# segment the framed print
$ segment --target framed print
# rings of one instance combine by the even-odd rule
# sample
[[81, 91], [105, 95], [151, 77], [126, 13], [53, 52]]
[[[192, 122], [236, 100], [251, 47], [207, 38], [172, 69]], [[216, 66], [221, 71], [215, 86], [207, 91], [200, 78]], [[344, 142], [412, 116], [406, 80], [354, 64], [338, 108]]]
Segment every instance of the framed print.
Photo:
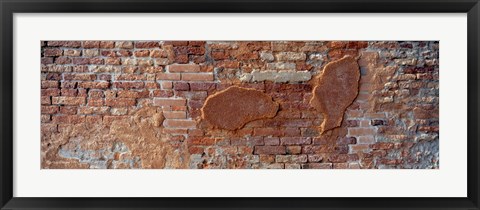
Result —
[[69, 2], [65, 1], [2, 1], [1, 50], [2, 79], [1, 198], [1, 209], [65, 209], [74, 208], [97, 209], [212, 209], [311, 209], [395, 208], [400, 209], [478, 209], [478, 85], [478, 1], [418, 1], [406, 2], [338, 1], [258, 1], [254, 2], [188, 1], [116, 1]]

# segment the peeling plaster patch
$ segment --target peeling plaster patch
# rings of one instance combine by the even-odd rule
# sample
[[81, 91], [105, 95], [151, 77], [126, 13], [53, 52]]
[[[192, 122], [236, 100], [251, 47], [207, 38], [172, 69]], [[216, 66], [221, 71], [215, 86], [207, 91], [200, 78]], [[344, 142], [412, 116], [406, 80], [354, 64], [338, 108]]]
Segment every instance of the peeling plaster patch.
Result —
[[275, 116], [279, 108], [279, 104], [273, 101], [271, 97], [260, 91], [254, 89], [244, 88], [233, 86], [217, 93], [208, 98], [201, 110], [202, 114], [202, 118], [214, 126], [222, 129], [231, 130], [241, 129], [246, 123], [256, 120], [266, 118], [271, 118]]
[[104, 148], [96, 150], [82, 148], [80, 143], [84, 140], [83, 137], [74, 137], [66, 144], [61, 146], [58, 152], [59, 156], [64, 158], [77, 159], [81, 163], [88, 163], [91, 169], [102, 169], [113, 168], [113, 169], [121, 167], [122, 168], [138, 168], [142, 165], [140, 157], [133, 157], [128, 159], [124, 158], [120, 160], [119, 158], [122, 154], [126, 154], [130, 152], [126, 145], [121, 142], [115, 142], [108, 148]]
[[343, 58], [329, 63], [325, 67], [322, 74], [316, 77], [314, 81], [313, 97], [309, 103], [324, 115], [325, 119], [320, 127], [321, 133], [340, 126], [343, 119], [343, 115], [347, 107], [352, 104], [358, 94], [358, 90], [360, 75], [359, 67], [356, 61], [353, 57], [347, 56]]
[[262, 71], [255, 70], [250, 73], [246, 73], [241, 76], [240, 80], [244, 82], [255, 82], [272, 81], [278, 83], [295, 83], [308, 81], [310, 80], [312, 75], [309, 71], [297, 71], [293, 70], [277, 71], [272, 70]]

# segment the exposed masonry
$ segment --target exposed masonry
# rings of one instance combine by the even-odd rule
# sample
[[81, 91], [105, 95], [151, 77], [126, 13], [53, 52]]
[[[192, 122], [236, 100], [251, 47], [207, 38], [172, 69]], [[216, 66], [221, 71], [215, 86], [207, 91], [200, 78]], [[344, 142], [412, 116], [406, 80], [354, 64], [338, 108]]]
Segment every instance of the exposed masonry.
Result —
[[[393, 168], [439, 168], [439, 123], [438, 112], [439, 90], [439, 43], [434, 41], [403, 42], [387, 41], [176, 41], [43, 41], [41, 55], [41, 133], [42, 168], [269, 168], [292, 169]], [[344, 112], [340, 126], [322, 133], [320, 128], [326, 117], [310, 104], [315, 86], [313, 77], [320, 76], [327, 65], [345, 56], [356, 58], [360, 69], [358, 95]], [[201, 109], [206, 105], [206, 99], [231, 87], [253, 89], [271, 98], [279, 106], [275, 115], [247, 122], [240, 128], [232, 130], [217, 128], [203, 118]]]

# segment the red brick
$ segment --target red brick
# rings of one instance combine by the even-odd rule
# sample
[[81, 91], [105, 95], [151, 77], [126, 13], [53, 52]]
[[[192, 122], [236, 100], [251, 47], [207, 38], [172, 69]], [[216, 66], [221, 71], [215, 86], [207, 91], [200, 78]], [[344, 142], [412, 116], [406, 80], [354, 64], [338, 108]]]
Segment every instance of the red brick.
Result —
[[186, 104], [186, 99], [180, 98], [154, 98], [153, 104], [154, 102], [155, 106], [185, 106]]
[[156, 76], [156, 80], [180, 80], [181, 78], [181, 77], [180, 73], [157, 73]]
[[160, 46], [159, 42], [155, 41], [138, 41], [136, 42], [135, 43], [135, 48], [158, 48]]
[[174, 96], [174, 94], [173, 90], [153, 90], [152, 95], [154, 97], [161, 97], [165, 98]]
[[57, 81], [41, 81], [41, 87], [42, 89], [51, 88], [58, 88], [59, 86], [59, 82]]
[[104, 99], [98, 98], [90, 98], [92, 99], [88, 99], [88, 106], [103, 106], [105, 101]]
[[71, 64], [72, 60], [68, 57], [59, 57], [55, 58], [55, 64]]
[[189, 83], [185, 82], [177, 82], [173, 83], [173, 89], [177, 91], [188, 91], [189, 89]]
[[76, 48], [81, 47], [81, 42], [79, 41], [48, 41], [47, 45], [49, 46], [62, 47], [69, 47]]
[[116, 48], [129, 49], [133, 49], [134, 47], [133, 42], [129, 41], [117, 41], [116, 43], [115, 41], [115, 46]]
[[275, 128], [254, 128], [254, 136], [283, 136], [283, 134], [284, 134], [282, 130]]
[[61, 96], [57, 97], [53, 97], [52, 100], [52, 104], [63, 105], [84, 105], [86, 101], [86, 98], [84, 97], [72, 97]]
[[78, 113], [77, 112], [78, 107], [76, 106], [61, 106], [60, 109], [59, 113], [62, 114], [70, 115], [74, 115]]
[[49, 96], [41, 96], [41, 105], [49, 105], [51, 104], [51, 100]]
[[102, 123], [102, 116], [99, 116], [96, 115], [92, 116], [86, 116], [86, 119], [85, 120], [87, 124], [95, 125], [96, 124]]
[[78, 82], [78, 87], [81, 88], [99, 89], [105, 89], [109, 88], [110, 84], [111, 83], [103, 81], [101, 82]]
[[95, 74], [83, 73], [64, 73], [63, 76], [64, 80], [86, 80], [84, 81], [90, 80], [94, 80], [96, 79], [96, 75]]
[[182, 80], [187, 81], [213, 81], [214, 79], [213, 73], [182, 73], [181, 78]]
[[48, 48], [44, 49], [44, 56], [61, 56], [63, 53], [64, 52], [60, 49], [54, 48]]
[[102, 80], [111, 81], [112, 79], [112, 75], [108, 74], [98, 74], [97, 76], [97, 80]]
[[136, 104], [136, 99], [132, 98], [107, 98], [105, 101], [105, 105], [107, 106], [116, 107], [120, 107], [135, 106]]
[[327, 145], [307, 145], [302, 148], [302, 153], [305, 154], [316, 154], [332, 152], [329, 146]]
[[62, 115], [58, 116], [52, 116], [52, 121], [53, 123], [62, 124], [75, 124], [84, 123], [85, 121], [85, 116], [79, 115]]
[[187, 140], [187, 144], [190, 145], [213, 145], [215, 144], [215, 140], [214, 138], [202, 137], [189, 137]]
[[375, 135], [376, 133], [375, 128], [349, 128], [349, 135], [354, 136], [362, 136]]
[[62, 89], [61, 92], [61, 96], [67, 96], [74, 97], [78, 96], [78, 89]]
[[122, 82], [113, 82], [114, 89], [115, 88], [132, 89], [139, 89], [144, 88], [145, 84], [144, 82], [137, 81], [133, 82], [129, 82], [126, 81]]
[[74, 59], [73, 57], [73, 64], [78, 65], [85, 65], [90, 64], [90, 59], [88, 58], [75, 57]]
[[117, 97], [120, 98], [145, 98], [149, 97], [149, 91], [147, 90], [140, 91], [128, 90], [119, 90], [117, 93]]
[[168, 72], [173, 73], [194, 72], [200, 72], [200, 66], [195, 64], [172, 64], [167, 67]]
[[51, 88], [47, 89], [42, 89], [41, 92], [41, 96], [56, 96], [60, 95], [60, 89], [54, 88]]
[[117, 58], [107, 57], [109, 58], [105, 58], [105, 64], [108, 65], [120, 65], [121, 63], [121, 58]]
[[186, 128], [194, 128], [196, 127], [196, 123], [194, 120], [178, 119], [166, 119], [163, 124], [164, 124], [165, 127], [169, 127]]
[[131, 119], [131, 116], [104, 116], [103, 119], [103, 123], [108, 124], [106, 125], [110, 124], [115, 121], [127, 121]]
[[79, 113], [80, 114], [85, 115], [98, 114], [103, 115], [109, 113], [110, 109], [110, 107], [80, 107], [78, 111]]
[[185, 119], [186, 117], [186, 112], [180, 111], [164, 111], [163, 114], [166, 119]]
[[141, 74], [117, 74], [119, 75], [115, 75], [115, 79], [118, 81], [119, 80], [146, 80], [146, 79], [145, 75]]
[[188, 147], [188, 150], [190, 154], [200, 154], [204, 153], [204, 147], [200, 146], [192, 146]]
[[196, 82], [192, 83], [188, 83], [190, 84], [190, 90], [193, 91], [205, 91], [214, 90], [216, 86], [216, 83], [200, 82]]
[[83, 44], [83, 48], [99, 48], [100, 46], [100, 41], [84, 41]]
[[188, 135], [190, 136], [194, 136], [198, 137], [199, 136], [203, 136], [204, 134], [203, 130], [201, 129], [189, 129], [188, 131]]
[[100, 48], [109, 49], [114, 48], [115, 46], [115, 42], [111, 41], [101, 41], [99, 45]]
[[61, 74], [57, 73], [48, 73], [45, 75], [45, 79], [48, 80], [56, 80], [58, 82], [62, 78]]
[[278, 137], [265, 137], [264, 140], [264, 144], [270, 146], [275, 145], [279, 145], [280, 143], [280, 141]]
[[255, 146], [254, 150], [254, 154], [286, 154], [286, 150], [285, 146]]
[[301, 146], [286, 146], [287, 155], [288, 154], [301, 154], [302, 148]]
[[336, 143], [338, 145], [356, 144], [356, 142], [357, 142], [355, 137], [342, 137], [338, 139]]
[[59, 109], [59, 106], [41, 106], [41, 114], [54, 114], [58, 113]]
[[148, 57], [150, 54], [149, 50], [136, 50], [135, 52], [134, 50], [134, 55], [137, 57]]
[[343, 163], [348, 161], [349, 160], [349, 156], [345, 154], [333, 154], [328, 157], [328, 161], [334, 163]]
[[63, 81], [65, 82], [61, 82], [61, 88], [70, 89], [75, 89], [77, 85], [77, 82], [69, 81]]
[[311, 144], [311, 138], [307, 137], [283, 137], [281, 138], [280, 139], [281, 145], [298, 145]]
[[161, 81], [160, 84], [162, 89], [172, 89], [173, 87], [173, 82], [169, 81]]

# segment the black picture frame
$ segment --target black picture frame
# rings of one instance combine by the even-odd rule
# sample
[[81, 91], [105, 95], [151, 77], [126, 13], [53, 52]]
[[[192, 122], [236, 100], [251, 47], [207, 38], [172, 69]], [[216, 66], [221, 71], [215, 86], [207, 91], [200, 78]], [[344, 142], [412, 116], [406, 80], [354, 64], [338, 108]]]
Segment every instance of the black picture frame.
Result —
[[[0, 136], [0, 153], [1, 157], [0, 174], [0, 209], [162, 209], [375, 209], [479, 209], [479, 154], [480, 150], [478, 142], [479, 134], [479, 72], [479, 20], [480, 6], [478, 0], [413, 0], [409, 1], [389, 0], [380, 1], [376, 0], [262, 0], [251, 1], [247, 0], [234, 0], [230, 1], [214, 0], [145, 0], [141, 1], [129, 0], [71, 0], [0, 0], [1, 14], [1, 55], [0, 59], [1, 69], [0, 97], [1, 101], [0, 112], [1, 123]], [[13, 111], [16, 107], [13, 103], [13, 13], [206, 13], [256, 13], [260, 12], [273, 13], [384, 13], [468, 13], [468, 143], [468, 196], [464, 198], [311, 198], [125, 198], [22, 198], [13, 197]]]

